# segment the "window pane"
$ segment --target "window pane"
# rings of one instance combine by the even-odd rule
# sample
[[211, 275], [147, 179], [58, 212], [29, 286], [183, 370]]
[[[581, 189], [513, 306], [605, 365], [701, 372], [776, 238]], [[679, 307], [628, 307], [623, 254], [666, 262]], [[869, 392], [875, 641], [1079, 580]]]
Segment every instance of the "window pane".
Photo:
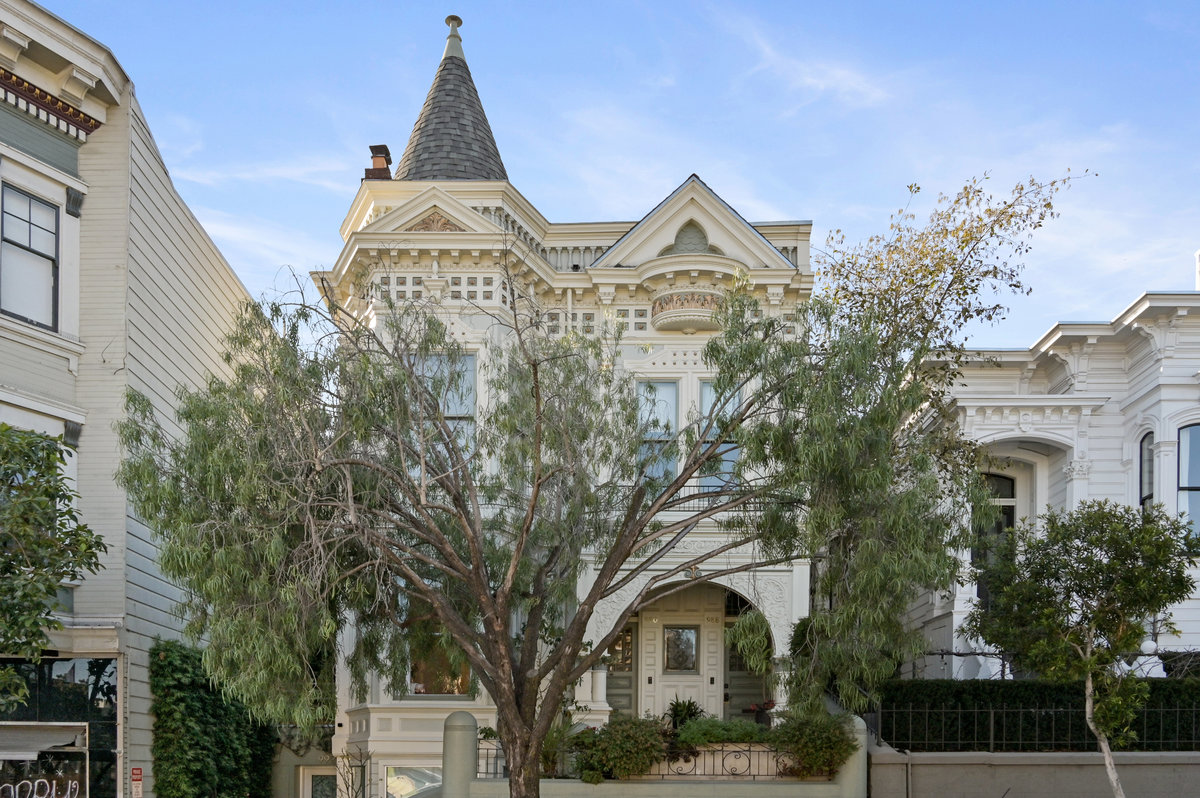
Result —
[[714, 473], [702, 475], [700, 480], [701, 488], [708, 490], [715, 490], [724, 487], [733, 481], [734, 473], [734, 466], [737, 460], [738, 454], [737, 448], [733, 447], [726, 451], [722, 452], [718, 470]]
[[56, 209], [52, 206], [37, 200], [30, 199], [30, 221], [35, 225], [53, 234], [57, 228], [57, 216]]
[[330, 774], [315, 774], [310, 777], [311, 793], [311, 798], [336, 798], [337, 794], [337, 782], [336, 775]]
[[457, 365], [461, 378], [453, 390], [448, 390], [445, 402], [445, 415], [456, 417], [473, 417], [476, 412], [476, 364], [474, 355], [464, 355]]
[[3, 217], [3, 233], [5, 239], [25, 246], [29, 246], [29, 231], [30, 227], [28, 223], [6, 212]]
[[1154, 438], [1153, 434], [1148, 434], [1142, 437], [1140, 444], [1140, 498], [1143, 504], [1152, 499], [1154, 490], [1154, 467], [1153, 450]]
[[413, 663], [411, 671], [411, 693], [417, 695], [425, 694], [436, 695], [464, 695], [468, 693], [470, 685], [469, 669], [465, 664], [457, 669], [453, 669], [445, 652], [435, 647], [423, 653], [420, 659]]
[[702, 416], [706, 416], [711, 412], [716, 400], [716, 394], [714, 384], [709, 381], [700, 381], [700, 412]]
[[16, 190], [6, 186], [3, 190], [3, 211], [7, 214], [11, 214], [23, 220], [28, 221], [30, 217], [30, 198], [26, 195]]
[[53, 233], [38, 227], [32, 227], [30, 233], [30, 246], [34, 249], [50, 257], [56, 256], [56, 248], [55, 237]]
[[674, 477], [676, 470], [675, 459], [667, 454], [665, 444], [657, 441], [646, 441], [640, 448], [639, 454], [645, 466], [645, 473], [650, 479], [666, 481]]
[[694, 627], [665, 627], [665, 654], [664, 671], [697, 671], [697, 649], [698, 629]]
[[0, 309], [23, 317], [47, 326], [53, 326], [53, 261], [39, 256], [8, 243], [4, 243], [0, 255]]
[[668, 434], [676, 428], [678, 400], [678, 385], [674, 382], [645, 382], [640, 384], [643, 401], [643, 408], [644, 418], [649, 421], [656, 421], [664, 431]]
[[608, 668], [610, 672], [632, 672], [633, 658], [633, 626], [626, 626], [608, 649]]
[[1200, 425], [1196, 425], [1180, 429], [1179, 464], [1179, 487], [1200, 487], [1200, 443]]
[[1180, 491], [1178, 501], [1178, 512], [1185, 513], [1194, 533], [1198, 531], [1197, 522], [1200, 518], [1200, 491]]
[[1011, 499], [1015, 498], [1015, 482], [1012, 478], [991, 474], [985, 476], [989, 490], [994, 498], [999, 499]]

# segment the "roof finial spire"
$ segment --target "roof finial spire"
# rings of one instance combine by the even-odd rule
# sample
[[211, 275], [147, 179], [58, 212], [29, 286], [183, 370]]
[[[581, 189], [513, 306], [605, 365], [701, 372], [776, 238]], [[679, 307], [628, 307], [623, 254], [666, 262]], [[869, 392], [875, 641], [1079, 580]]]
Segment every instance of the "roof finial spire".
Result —
[[444, 21], [450, 28], [445, 49], [443, 55], [443, 59], [453, 56], [466, 60], [461, 43], [461, 36], [457, 30], [463, 23], [462, 19], [456, 15], [449, 15]]

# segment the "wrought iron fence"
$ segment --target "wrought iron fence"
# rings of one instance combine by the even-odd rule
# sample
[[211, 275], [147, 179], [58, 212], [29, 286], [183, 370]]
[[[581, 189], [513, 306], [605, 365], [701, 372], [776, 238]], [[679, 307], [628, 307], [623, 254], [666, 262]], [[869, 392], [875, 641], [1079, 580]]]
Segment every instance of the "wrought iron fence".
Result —
[[[673, 751], [670, 758], [654, 765], [650, 772], [638, 778], [664, 780], [693, 778], [706, 779], [770, 780], [792, 776], [794, 764], [787, 754], [760, 743], [724, 743], [706, 745], [697, 749]], [[508, 778], [508, 769], [500, 741], [480, 739], [476, 778], [483, 779]], [[564, 761], [559, 772], [571, 772], [573, 764]]]
[[[892, 746], [903, 750], [941, 752], [977, 751], [998, 752], [1085, 752], [1098, 750], [1095, 739], [1087, 727], [1083, 708], [1044, 707], [936, 707], [908, 705], [881, 707], [878, 717], [878, 737]], [[1145, 708], [1130, 727], [1136, 738], [1122, 750], [1145, 751], [1200, 751], [1200, 704], [1186, 706]]]
[[788, 755], [762, 743], [721, 743], [706, 745], [690, 751], [673, 751], [672, 758], [656, 764], [644, 778], [676, 779], [681, 778], [772, 780], [793, 775], [794, 763]]
[[498, 739], [479, 739], [478, 744], [478, 762], [476, 778], [484, 779], [508, 777], [508, 769], [502, 746]]

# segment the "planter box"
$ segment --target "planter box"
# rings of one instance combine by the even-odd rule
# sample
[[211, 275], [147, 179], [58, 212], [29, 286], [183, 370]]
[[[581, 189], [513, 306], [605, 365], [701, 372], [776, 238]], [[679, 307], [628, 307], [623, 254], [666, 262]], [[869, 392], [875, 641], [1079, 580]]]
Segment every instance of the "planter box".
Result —
[[[801, 781], [795, 777], [785, 775], [790, 764], [786, 755], [782, 756], [770, 746], [760, 743], [726, 743], [701, 746], [695, 755], [671, 761], [665, 761], [655, 764], [648, 774], [630, 779], [649, 780], [700, 777], [709, 780], [781, 780]], [[821, 777], [804, 780], [827, 781], [832, 780], [832, 774]]]

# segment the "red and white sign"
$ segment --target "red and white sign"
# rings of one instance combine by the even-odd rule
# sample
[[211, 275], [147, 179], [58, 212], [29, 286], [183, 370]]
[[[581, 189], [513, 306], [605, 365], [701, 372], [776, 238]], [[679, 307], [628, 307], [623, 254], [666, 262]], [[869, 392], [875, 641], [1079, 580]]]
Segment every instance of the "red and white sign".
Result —
[[143, 798], [142, 768], [135, 767], [131, 769], [131, 798]]
[[135, 768], [131, 768], [131, 782], [142, 782], [142, 768], [138, 767], [133, 767]]

